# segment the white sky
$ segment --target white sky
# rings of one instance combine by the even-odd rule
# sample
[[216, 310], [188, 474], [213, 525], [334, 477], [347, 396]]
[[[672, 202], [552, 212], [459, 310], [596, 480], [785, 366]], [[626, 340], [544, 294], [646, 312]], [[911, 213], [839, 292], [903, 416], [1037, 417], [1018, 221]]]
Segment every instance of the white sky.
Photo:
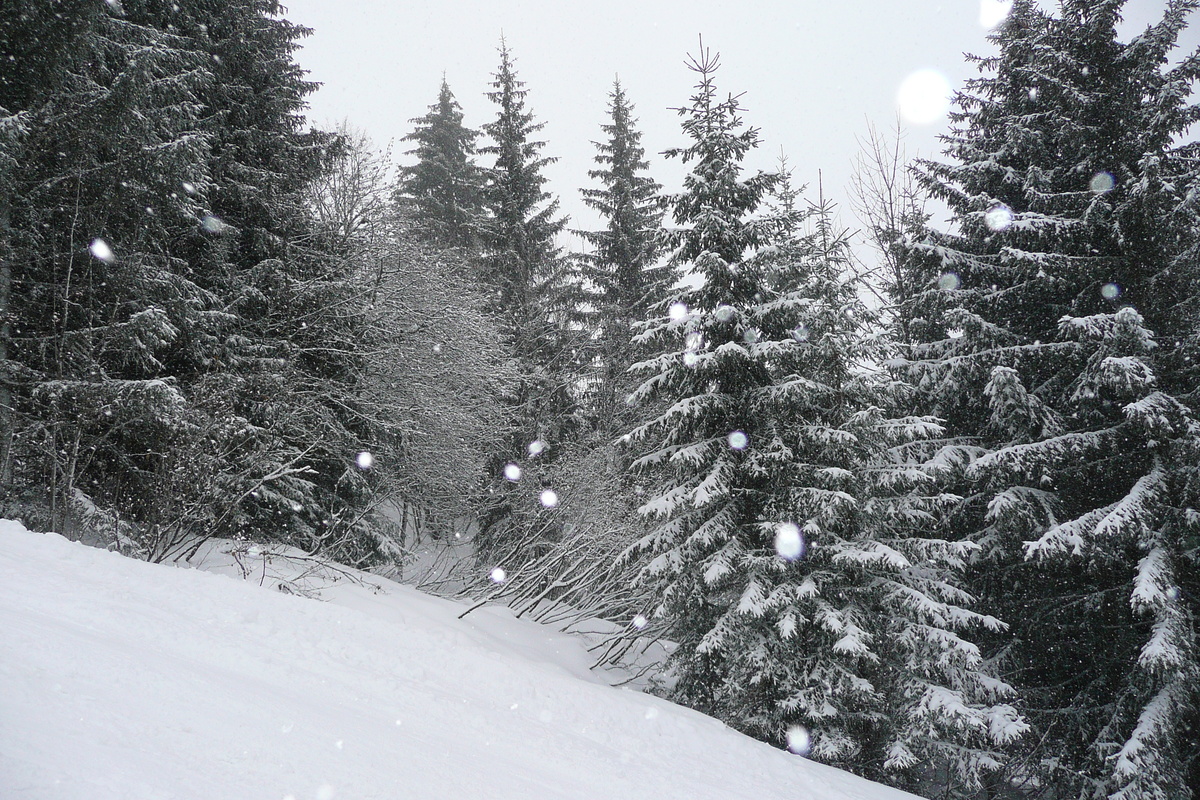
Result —
[[[817, 170], [823, 170], [825, 194], [839, 203], [845, 222], [853, 223], [846, 187], [867, 121], [886, 129], [895, 120], [898, 88], [905, 77], [920, 69], [934, 69], [956, 87], [976, 72], [961, 54], [988, 52], [980, 0], [836, 0], [656, 2], [652, 0], [436, 0], [419, 4], [382, 0], [284, 0], [291, 20], [315, 29], [297, 59], [323, 87], [310, 100], [312, 122], [327, 126], [345, 118], [382, 146], [395, 139], [394, 158], [403, 162], [408, 144], [399, 141], [435, 100], [443, 72], [465, 112], [465, 123], [477, 129], [494, 117], [494, 106], [484, 95], [498, 62], [497, 46], [502, 32], [516, 59], [517, 75], [528, 84], [527, 105], [543, 123], [544, 155], [561, 159], [545, 171], [574, 227], [594, 227], [595, 218], [579, 199], [579, 188], [592, 185], [587, 176], [606, 115], [607, 92], [618, 73], [635, 110], [654, 176], [670, 190], [678, 188], [681, 168], [657, 154], [684, 141], [674, 107], [686, 105], [696, 81], [683, 64], [688, 53], [698, 52], [698, 34], [723, 62], [716, 79], [721, 93], [742, 93], [746, 122], [761, 129], [764, 144], [749, 163], [756, 168], [773, 168], [782, 147], [798, 182], [809, 184], [809, 197], [816, 198]], [[907, 128], [908, 154], [934, 155], [945, 118]], [[1164, 0], [1130, 0], [1125, 9], [1126, 29], [1138, 30], [1158, 18]], [[1184, 46], [1200, 43], [1200, 29], [1186, 32]]]

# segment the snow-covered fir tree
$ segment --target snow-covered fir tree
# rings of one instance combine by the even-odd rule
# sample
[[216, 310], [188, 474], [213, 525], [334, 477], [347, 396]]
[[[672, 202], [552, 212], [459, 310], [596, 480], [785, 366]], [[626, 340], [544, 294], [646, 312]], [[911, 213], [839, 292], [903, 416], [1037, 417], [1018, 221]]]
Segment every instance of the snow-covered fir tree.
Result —
[[5, 378], [12, 416], [5, 432], [5, 495], [32, 501], [21, 513], [68, 534], [75, 531], [76, 506], [96, 503], [134, 518], [166, 524], [172, 498], [170, 451], [198, 444], [197, 413], [171, 376], [175, 370], [191, 370], [211, 356], [222, 321], [216, 298], [195, 275], [182, 271], [169, 245], [193, 231], [203, 208], [182, 186], [204, 182], [211, 142], [204, 129], [199, 95], [212, 78], [205, 59], [186, 39], [98, 7], [70, 9], [32, 8], [11, 16], [12, 54], [36, 41], [43, 49], [6, 73], [0, 105], [14, 116], [20, 135], [5, 138], [12, 169], [5, 176]]
[[[536, 465], [551, 459], [574, 426], [580, 333], [573, 322], [580, 298], [579, 282], [571, 261], [563, 255], [556, 239], [568, 221], [558, 215], [559, 202], [546, 191], [543, 168], [555, 160], [540, 154], [545, 143], [532, 138], [543, 126], [526, 107], [527, 90], [517, 76], [511, 52], [503, 41], [500, 48], [501, 61], [488, 96], [497, 106], [497, 117], [483, 128], [492, 143], [479, 151], [496, 159], [488, 170], [483, 202], [488, 215], [482, 229], [482, 274], [491, 307], [518, 367], [518, 379], [508, 400], [512, 417], [510, 444], [493, 458], [494, 504], [485, 512], [481, 544], [503, 538], [499, 528], [515, 522], [514, 511], [521, 509], [539, 514]], [[522, 468], [525, 477], [522, 484], [505, 477], [514, 469], [509, 464]], [[531, 526], [520, 523], [513, 528], [519, 538]]]
[[1196, 504], [1195, 335], [1197, 320], [1197, 144], [1177, 142], [1200, 113], [1189, 98], [1200, 64], [1194, 53], [1172, 66], [1168, 60], [1195, 2], [1170, 2], [1162, 20], [1124, 44], [1116, 36], [1122, 2], [1062, 2], [1054, 15], [1029, 0], [1019, 0], [992, 38], [1000, 53], [978, 61], [982, 73], [957, 96], [943, 162], [923, 162], [922, 181], [955, 215], [952, 233], [932, 232], [912, 247], [912, 263], [923, 265], [925, 289], [910, 299], [918, 341], [907, 364], [927, 406], [949, 420], [950, 432], [978, 447], [964, 484], [969, 499], [958, 518], [960, 533], [982, 547], [972, 586], [1014, 627], [1012, 637], [994, 642], [1035, 726], [1028, 758], [1014, 765], [1011, 777], [1055, 788], [1059, 795], [1123, 798], [1189, 798], [1200, 777], [1196, 725], [1198, 681]]
[[601, 230], [580, 233], [593, 249], [581, 257], [584, 263], [583, 275], [589, 286], [587, 322], [598, 342], [597, 382], [595, 393], [597, 424], [607, 430], [624, 403], [624, 397], [632, 387], [625, 372], [632, 361], [631, 323], [645, 318], [651, 304], [668, 291], [672, 272], [659, 263], [662, 212], [659, 197], [660, 185], [645, 173], [649, 166], [631, 106], [618, 79], [609, 95], [610, 122], [601, 127], [608, 139], [596, 143], [598, 168], [588, 172], [602, 187], [581, 189], [584, 202], [599, 213], [606, 226]]
[[400, 169], [400, 195], [412, 200], [419, 212], [412, 217], [435, 242], [452, 246], [477, 246], [483, 211], [484, 172], [473, 160], [478, 132], [463, 126], [464, 114], [444, 78], [436, 101], [425, 116], [410, 120], [418, 126], [403, 139], [416, 145], [406, 153], [417, 158], [416, 164]]
[[[654, 490], [640, 510], [657, 524], [630, 552], [648, 560], [642, 574], [657, 590], [655, 618], [678, 648], [673, 657], [675, 697], [768, 741], [795, 746], [810, 735], [812, 756], [897, 782], [910, 782], [931, 765], [972, 790], [997, 760], [993, 749], [1020, 734], [1025, 724], [1002, 700], [1008, 688], [988, 674], [977, 648], [959, 635], [968, 628], [1001, 624], [971, 611], [956, 572], [973, 546], [937, 539], [934, 529], [949, 499], [937, 492], [936, 467], [922, 459], [924, 441], [940, 430], [932, 418], [895, 416], [887, 412], [903, 389], [878, 370], [884, 353], [870, 332], [871, 314], [856, 295], [846, 238], [836, 233], [827, 203], [812, 209], [812, 232], [803, 234], [793, 193], [776, 173], [743, 176], [742, 158], [759, 142], [756, 129], [742, 127], [738, 98], [719, 99], [713, 80], [718, 61], [705, 52], [690, 65], [701, 79], [682, 123], [691, 144], [671, 152], [692, 167], [674, 199], [674, 264], [699, 283], [644, 326], [639, 338], [657, 354], [635, 367], [648, 378], [633, 395], [655, 413], [630, 434], [645, 450], [634, 466], [654, 480]], [[756, 215], [774, 189], [780, 197], [776, 215]]]

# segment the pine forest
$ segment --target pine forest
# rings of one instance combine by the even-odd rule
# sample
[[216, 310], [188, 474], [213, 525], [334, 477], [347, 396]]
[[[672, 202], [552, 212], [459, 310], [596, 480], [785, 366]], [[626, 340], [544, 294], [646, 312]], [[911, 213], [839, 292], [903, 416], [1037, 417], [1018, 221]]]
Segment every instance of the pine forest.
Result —
[[[778, 747], [932, 799], [1181, 800], [1200, 797], [1200, 141], [1200, 53], [1178, 49], [1200, 0], [1166, 1], [1157, 22], [1129, 38], [1118, 33], [1124, 0], [1015, 0], [952, 99], [939, 153], [904, 160], [894, 135], [865, 130], [851, 195], [839, 205], [822, 185], [801, 186], [785, 156], [772, 171], [749, 166], [764, 137], [705, 39], [678, 59], [694, 90], [678, 100], [675, 146], [656, 154], [643, 145], [637, 97], [619, 77], [596, 91], [593, 168], [578, 177], [578, 198], [600, 222], [583, 228], [567, 216], [546, 174], [556, 155], [517, 50], [500, 36], [487, 86], [428, 86], [430, 103], [382, 150], [350, 123], [319, 130], [305, 116], [315, 84], [295, 56], [312, 30], [290, 22], [278, 0], [7, 1], [0, 27], [0, 516], [156, 563], [186, 559], [211, 539], [280, 546], [550, 621], [597, 618], [616, 625], [595, 659], [614, 664], [658, 641], [671, 654], [651, 669], [652, 691]], [[653, 173], [659, 157], [684, 176], [674, 185]], [[435, 568], [414, 558], [432, 547], [442, 555]]]

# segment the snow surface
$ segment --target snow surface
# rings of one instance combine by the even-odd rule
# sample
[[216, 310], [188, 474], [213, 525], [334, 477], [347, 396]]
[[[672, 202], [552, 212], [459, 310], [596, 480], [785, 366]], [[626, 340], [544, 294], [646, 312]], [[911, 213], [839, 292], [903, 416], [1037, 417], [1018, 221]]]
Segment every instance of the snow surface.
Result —
[[322, 587], [322, 601], [278, 590], [279, 583], [300, 587], [331, 573], [315, 569], [304, 584], [305, 561], [228, 556], [228, 543], [204, 556], [204, 570], [149, 564], [0, 520], [0, 799], [133, 800], [148, 798], [369, 800], [373, 798], [655, 798], [803, 798], [807, 800], [901, 800], [914, 797], [751, 740], [698, 713], [636, 691], [609, 687], [605, 674], [592, 673], [583, 640], [522, 620], [501, 608], [482, 608], [459, 621], [464, 605], [360, 573]]

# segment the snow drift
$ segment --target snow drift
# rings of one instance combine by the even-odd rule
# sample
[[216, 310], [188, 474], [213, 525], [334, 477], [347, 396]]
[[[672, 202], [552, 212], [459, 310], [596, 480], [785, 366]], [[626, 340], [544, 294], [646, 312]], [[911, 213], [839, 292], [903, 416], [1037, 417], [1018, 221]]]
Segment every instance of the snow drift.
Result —
[[587, 669], [588, 657], [579, 639], [513, 617], [503, 609], [485, 608], [459, 621], [462, 605], [371, 576], [337, 582], [322, 591], [326, 602], [280, 592], [260, 557], [250, 580], [242, 580], [231, 559], [215, 549], [201, 570], [144, 563], [2, 521], [0, 533], [0, 797], [15, 800], [260, 799], [485, 798], [805, 798], [809, 800], [902, 800], [911, 796], [753, 741], [704, 716], [632, 690], [613, 688]]

